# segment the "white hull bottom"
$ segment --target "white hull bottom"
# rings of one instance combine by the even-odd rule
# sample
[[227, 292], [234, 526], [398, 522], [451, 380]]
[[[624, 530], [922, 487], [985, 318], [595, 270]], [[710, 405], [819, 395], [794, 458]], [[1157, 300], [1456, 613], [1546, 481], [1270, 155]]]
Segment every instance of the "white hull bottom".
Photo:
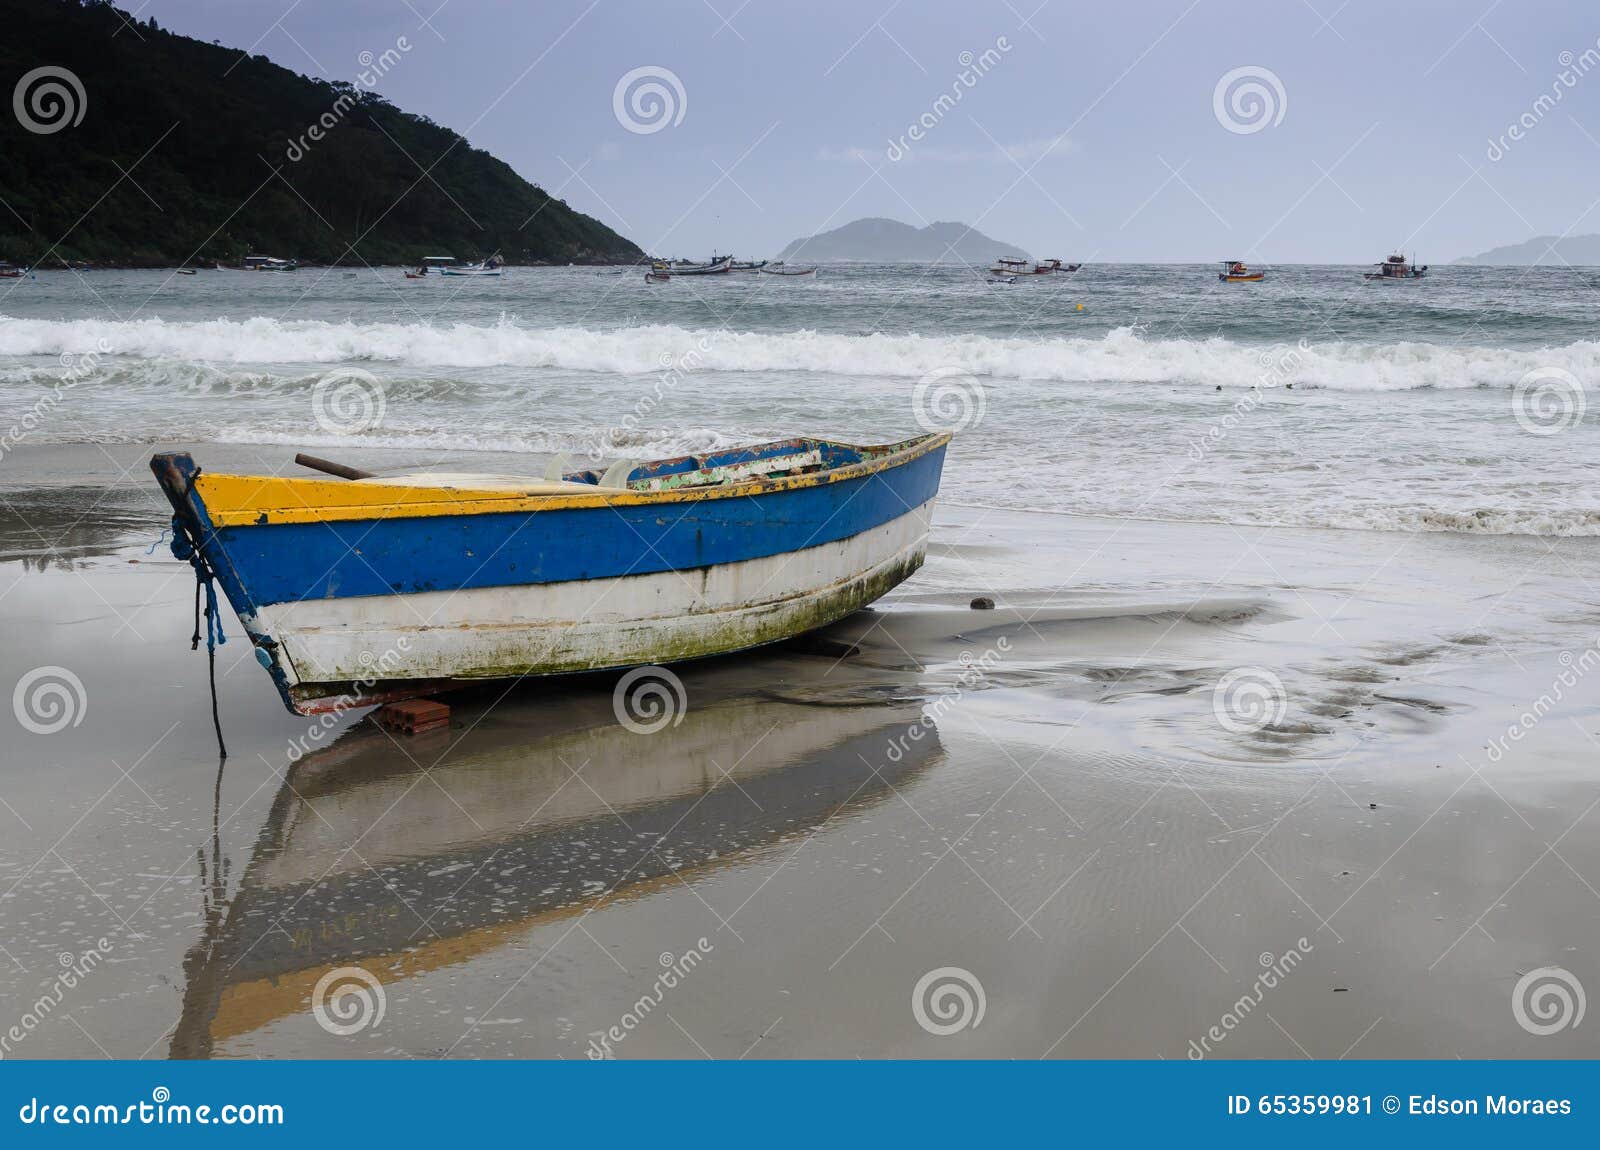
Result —
[[280, 643], [281, 662], [298, 701], [339, 694], [358, 681], [374, 693], [415, 680], [481, 679], [605, 669], [702, 657], [773, 642], [830, 623], [875, 600], [915, 571], [924, 560], [932, 500], [894, 520], [843, 540], [763, 558], [704, 568], [571, 582], [282, 603], [262, 608], [250, 623]]

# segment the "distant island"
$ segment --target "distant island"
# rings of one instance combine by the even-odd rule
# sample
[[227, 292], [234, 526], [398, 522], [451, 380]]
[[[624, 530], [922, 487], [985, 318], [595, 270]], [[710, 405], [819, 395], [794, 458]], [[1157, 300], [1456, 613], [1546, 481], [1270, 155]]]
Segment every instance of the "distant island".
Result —
[[814, 262], [854, 261], [867, 262], [963, 263], [982, 267], [998, 257], [1027, 259], [1030, 253], [993, 239], [959, 222], [936, 222], [920, 228], [887, 218], [865, 218], [813, 236], [794, 240], [783, 249], [778, 259]]
[[1464, 257], [1453, 262], [1458, 264], [1485, 265], [1600, 266], [1600, 233], [1565, 237], [1547, 236], [1536, 237], [1523, 243], [1498, 247], [1477, 255]]
[[[238, 261], [249, 251], [314, 263], [412, 264], [428, 254], [480, 258], [499, 253], [509, 264], [634, 262], [644, 255], [633, 243], [537, 187], [451, 129], [395, 108], [371, 87], [386, 70], [430, 66], [406, 61], [411, 44], [402, 36], [379, 56], [351, 62], [350, 82], [327, 82], [302, 76], [261, 57], [170, 33], [100, 0], [0, 0], [0, 82], [37, 119], [27, 126], [9, 105], [0, 117], [0, 181], [8, 211], [0, 211], [0, 261], [49, 267], [70, 263], [145, 266]], [[21, 82], [42, 68], [49, 68], [22, 91]]]

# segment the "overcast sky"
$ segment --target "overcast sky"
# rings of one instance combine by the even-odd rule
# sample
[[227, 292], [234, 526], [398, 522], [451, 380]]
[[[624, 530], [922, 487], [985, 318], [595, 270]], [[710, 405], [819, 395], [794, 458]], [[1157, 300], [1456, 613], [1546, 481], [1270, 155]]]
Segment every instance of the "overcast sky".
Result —
[[[477, 0], [160, 0], [122, 2], [173, 31], [252, 50], [307, 75], [355, 80], [363, 53], [410, 45], [377, 86], [395, 104], [454, 128], [537, 183], [657, 254], [771, 254], [791, 239], [865, 216], [961, 221], [1037, 255], [1101, 261], [1375, 262], [1397, 244], [1437, 263], [1540, 234], [1600, 232], [1600, 4], [1538, 0], [1262, 0], [1142, 0], [1120, 3], [816, 0], [778, 5], [759, 0], [653, 0], [649, 3]], [[671, 105], [664, 121], [634, 112], [618, 81], [640, 68]]]

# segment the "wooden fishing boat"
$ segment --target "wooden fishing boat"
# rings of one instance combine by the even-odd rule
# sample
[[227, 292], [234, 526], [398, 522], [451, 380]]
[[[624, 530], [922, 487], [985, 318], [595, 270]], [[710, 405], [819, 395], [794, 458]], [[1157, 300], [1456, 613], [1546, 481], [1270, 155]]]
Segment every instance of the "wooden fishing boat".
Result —
[[1414, 260], [1408, 262], [1402, 254], [1397, 253], [1391, 255], [1373, 271], [1362, 274], [1365, 282], [1401, 283], [1414, 282], [1423, 278], [1428, 270], [1428, 265], [1415, 265]]
[[697, 264], [685, 261], [669, 264], [657, 262], [652, 265], [652, 270], [678, 276], [720, 274], [728, 273], [732, 266], [732, 256], [718, 257], [704, 263]]
[[1043, 275], [1061, 273], [1069, 273], [1077, 271], [1081, 266], [1080, 264], [1064, 264], [1060, 259], [1048, 259], [1035, 265], [1033, 273]]
[[766, 268], [768, 261], [756, 261], [734, 262], [730, 263], [729, 270], [733, 272], [747, 272], [751, 273], [760, 272]]
[[258, 271], [289, 272], [297, 270], [299, 266], [298, 260], [286, 259], [264, 255], [251, 254], [244, 257], [242, 266], [244, 270]]
[[1222, 261], [1222, 270], [1218, 275], [1219, 281], [1229, 283], [1261, 282], [1264, 278], [1264, 273], [1259, 271], [1251, 272], [1243, 262], [1235, 260]]
[[447, 266], [440, 269], [439, 274], [448, 277], [501, 277], [503, 268], [491, 262], [476, 263]]
[[800, 277], [813, 276], [817, 274], [818, 269], [816, 265], [794, 268], [787, 267], [781, 263], [761, 268], [762, 274], [779, 276]]
[[1031, 273], [1030, 261], [1024, 259], [998, 258], [989, 270], [990, 274], [997, 277], [1024, 275]]
[[464, 682], [627, 667], [720, 654], [781, 640], [834, 621], [877, 599], [920, 568], [949, 435], [939, 432], [888, 445], [862, 446], [805, 438], [562, 475], [557, 465], [544, 478], [443, 474], [373, 477], [341, 467], [354, 481], [204, 473], [187, 453], [158, 453], [150, 465], [174, 509], [174, 553], [221, 586], [290, 711], [309, 714], [430, 694]]

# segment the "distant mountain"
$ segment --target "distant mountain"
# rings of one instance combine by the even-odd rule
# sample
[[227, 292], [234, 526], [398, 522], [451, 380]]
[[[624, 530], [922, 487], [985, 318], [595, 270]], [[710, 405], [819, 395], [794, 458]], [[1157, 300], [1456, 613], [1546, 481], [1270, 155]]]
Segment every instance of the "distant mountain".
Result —
[[898, 221], [885, 218], [865, 218], [814, 236], [793, 241], [778, 255], [781, 259], [814, 262], [852, 261], [863, 262], [963, 263], [983, 267], [997, 257], [1028, 258], [1028, 253], [1012, 245], [995, 240], [963, 224], [952, 222], [936, 222], [920, 229]]
[[636, 245], [531, 183], [454, 131], [389, 104], [372, 86], [388, 68], [437, 70], [402, 36], [353, 82], [328, 82], [299, 75], [258, 55], [177, 35], [100, 0], [0, 0], [0, 93], [14, 96], [0, 113], [0, 258], [21, 264], [73, 261], [143, 266], [238, 261], [248, 250], [317, 263], [409, 263], [434, 253], [479, 258], [499, 251], [509, 263], [630, 262], [643, 257]]
[[1563, 237], [1547, 236], [1536, 237], [1523, 243], [1498, 247], [1474, 256], [1464, 257], [1453, 262], [1460, 264], [1495, 265], [1545, 265], [1600, 266], [1600, 235], [1589, 234]]

